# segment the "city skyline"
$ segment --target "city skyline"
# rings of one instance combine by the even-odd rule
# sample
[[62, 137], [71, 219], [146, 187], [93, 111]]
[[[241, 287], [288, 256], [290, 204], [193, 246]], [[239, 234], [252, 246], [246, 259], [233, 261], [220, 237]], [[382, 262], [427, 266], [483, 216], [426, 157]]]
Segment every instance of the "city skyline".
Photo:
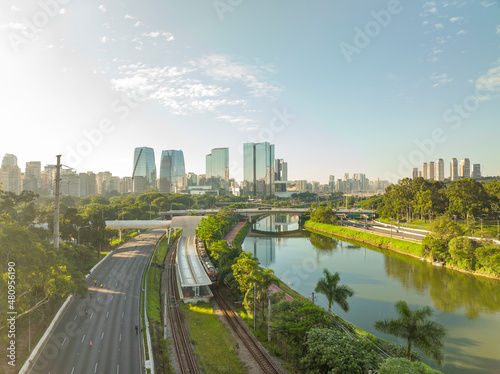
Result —
[[[0, 153], [17, 154], [20, 166], [35, 159], [52, 165], [57, 154], [63, 155], [63, 163], [79, 170], [98, 170], [106, 158], [108, 171], [121, 176], [130, 175], [130, 150], [145, 144], [156, 150], [183, 149], [187, 170], [201, 175], [205, 168], [205, 157], [212, 148], [229, 147], [230, 176], [243, 181], [242, 143], [272, 142], [290, 166], [289, 179], [306, 179], [328, 183], [328, 175], [341, 175], [345, 170], [364, 172], [372, 180], [378, 177], [396, 182], [427, 160], [450, 159], [461, 153], [473, 160], [481, 160], [482, 175], [500, 175], [499, 151], [496, 142], [500, 135], [494, 119], [499, 117], [500, 69], [500, 5], [499, 1], [443, 2], [372, 1], [333, 2], [319, 1], [312, 5], [297, 1], [270, 4], [260, 1], [218, 8], [211, 2], [196, 5], [153, 1], [144, 6], [128, 1], [118, 4], [106, 0], [62, 4], [57, 1], [26, 4], [6, 0], [0, 16], [0, 25], [5, 37], [1, 39], [0, 92], [4, 105], [0, 118], [6, 129], [0, 141]], [[321, 159], [322, 169], [309, 167]], [[259, 18], [259, 28], [247, 28]]]

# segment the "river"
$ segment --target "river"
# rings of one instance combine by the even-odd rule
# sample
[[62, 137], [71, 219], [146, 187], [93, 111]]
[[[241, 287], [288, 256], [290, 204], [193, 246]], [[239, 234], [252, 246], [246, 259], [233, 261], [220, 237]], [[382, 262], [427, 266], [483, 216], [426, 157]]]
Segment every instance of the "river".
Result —
[[[402, 343], [404, 341], [377, 331], [373, 327], [375, 321], [397, 317], [394, 307], [396, 301], [405, 300], [412, 309], [430, 306], [435, 310], [432, 318], [447, 327], [447, 335], [443, 352], [446, 358], [440, 367], [421, 355], [424, 362], [446, 374], [500, 374], [500, 281], [466, 274], [426, 263], [414, 258], [368, 246], [360, 246], [338, 239], [304, 231], [302, 237], [247, 237], [242, 245], [245, 251], [254, 253], [263, 267], [273, 269], [276, 275], [305, 297], [311, 298], [317, 281], [323, 276], [322, 272], [325, 267], [332, 273], [338, 271], [341, 277], [341, 283], [349, 285], [356, 293], [349, 301], [350, 311], [345, 313], [336, 304], [332, 311], [363, 329], [377, 336]], [[257, 222], [258, 231], [279, 231], [296, 230], [298, 226], [298, 217], [270, 216]], [[327, 300], [322, 294], [315, 295], [316, 302], [326, 308]]]

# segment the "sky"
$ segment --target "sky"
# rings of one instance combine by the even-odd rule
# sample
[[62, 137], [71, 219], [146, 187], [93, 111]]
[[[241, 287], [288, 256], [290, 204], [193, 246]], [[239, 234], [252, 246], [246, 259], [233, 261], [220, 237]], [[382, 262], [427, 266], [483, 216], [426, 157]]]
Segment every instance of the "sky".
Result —
[[195, 0], [97, 1], [55, 0], [25, 1], [2, 0], [0, 8], [0, 154], [15, 153], [22, 171], [29, 160], [53, 165], [60, 153], [63, 164], [81, 171], [109, 171], [121, 177], [132, 175], [134, 147], [148, 146], [154, 148], [158, 167], [161, 150], [180, 149], [184, 152], [186, 172], [205, 173], [205, 156], [212, 148], [230, 147], [230, 177], [242, 180], [242, 143], [267, 141], [275, 145], [275, 156], [288, 162], [289, 180], [305, 179], [327, 183], [329, 174], [341, 179], [344, 173], [365, 173], [370, 180], [378, 178], [394, 181], [411, 175], [411, 168], [442, 158], [445, 162], [445, 176], [449, 178], [449, 164], [452, 157], [481, 164], [483, 175], [500, 175], [500, 2], [496, 0], [445, 1], [377, 0], [319, 0], [312, 2], [292, 0]]

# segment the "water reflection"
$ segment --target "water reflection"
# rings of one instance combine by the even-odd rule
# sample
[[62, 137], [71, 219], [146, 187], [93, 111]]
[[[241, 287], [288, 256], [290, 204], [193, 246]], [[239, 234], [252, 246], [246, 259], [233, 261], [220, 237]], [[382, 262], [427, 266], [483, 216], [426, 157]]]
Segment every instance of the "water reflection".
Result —
[[385, 271], [389, 276], [398, 280], [404, 288], [410, 288], [421, 294], [428, 292], [436, 308], [443, 312], [455, 312], [461, 308], [465, 308], [465, 315], [470, 319], [476, 318], [480, 312], [495, 312], [500, 311], [500, 284], [498, 280], [474, 276], [449, 269], [438, 267], [410, 258], [398, 258], [389, 254], [384, 260]]
[[314, 233], [311, 233], [309, 240], [314, 247], [321, 251], [331, 251], [336, 249], [338, 245], [338, 240], [337, 240], [333, 238]]

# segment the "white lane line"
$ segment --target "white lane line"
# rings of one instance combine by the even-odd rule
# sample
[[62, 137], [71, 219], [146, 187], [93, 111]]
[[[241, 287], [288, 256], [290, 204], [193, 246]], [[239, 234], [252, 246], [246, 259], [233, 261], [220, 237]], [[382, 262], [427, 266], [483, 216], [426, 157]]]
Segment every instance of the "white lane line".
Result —
[[85, 340], [85, 336], [84, 334], [81, 341], [83, 344], [84, 338]]
[[71, 374], [73, 374], [75, 369], [75, 368], [74, 366], [71, 372]]
[[92, 311], [90, 318], [91, 320], [94, 314]]
[[94, 374], [96, 373], [98, 363], [96, 363], [94, 371]]
[[121, 342], [122, 338], [122, 334], [120, 333], [119, 341]]
[[101, 341], [103, 339], [104, 333], [105, 332], [102, 332]]
[[114, 295], [111, 295], [111, 300], [113, 300]]
[[65, 337], [61, 345], [62, 346], [63, 346], [67, 338]]
[[75, 315], [74, 320], [76, 320], [77, 316], [78, 315]]
[[124, 312], [122, 312], [122, 319], [124, 316]]
[[119, 374], [119, 365], [117, 365], [117, 374]]
[[106, 318], [108, 318], [109, 314], [109, 310], [106, 315]]

